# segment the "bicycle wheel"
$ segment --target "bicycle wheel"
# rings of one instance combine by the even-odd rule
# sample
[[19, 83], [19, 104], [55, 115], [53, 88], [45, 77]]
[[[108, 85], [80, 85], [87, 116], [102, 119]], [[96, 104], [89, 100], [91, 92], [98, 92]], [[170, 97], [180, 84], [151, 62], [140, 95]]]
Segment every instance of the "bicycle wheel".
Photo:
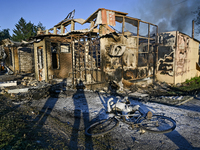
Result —
[[142, 125], [139, 127], [149, 132], [158, 133], [167, 133], [172, 131], [176, 128], [176, 124], [175, 120], [174, 120], [171, 118], [165, 116], [157, 115], [153, 115], [151, 119], [145, 119], [147, 118], [139, 120], [140, 125]]
[[107, 133], [111, 131], [119, 125], [119, 121], [115, 118], [113, 118], [115, 117], [111, 118], [99, 121], [100, 122], [96, 122], [91, 125], [87, 128], [86, 127], [85, 134], [92, 137], [96, 137]]

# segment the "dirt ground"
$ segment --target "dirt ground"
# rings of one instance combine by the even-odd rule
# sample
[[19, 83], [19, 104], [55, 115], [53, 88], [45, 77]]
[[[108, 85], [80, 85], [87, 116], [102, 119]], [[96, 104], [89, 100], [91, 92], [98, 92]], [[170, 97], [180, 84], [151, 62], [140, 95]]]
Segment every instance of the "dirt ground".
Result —
[[[77, 92], [74, 90], [59, 93], [56, 97], [50, 97], [38, 100], [34, 100], [27, 104], [21, 104], [20, 107], [29, 107], [31, 110], [33, 120], [32, 121], [32, 128], [35, 128], [34, 132], [48, 132], [49, 137], [34, 139], [41, 147], [46, 148], [49, 146], [54, 148], [79, 149], [125, 149], [123, 150], [132, 149], [200, 149], [200, 136], [199, 138], [200, 130], [200, 99], [194, 99], [180, 106], [171, 106], [149, 102], [143, 102], [129, 98], [132, 104], [138, 104], [142, 107], [150, 110], [154, 113], [162, 113], [176, 120], [177, 126], [175, 130], [169, 133], [163, 134], [147, 133], [141, 134], [138, 129], [132, 130], [125, 124], [121, 122], [118, 127], [108, 134], [95, 138], [91, 138], [84, 135], [84, 128], [99, 119], [104, 119], [110, 116], [106, 113], [107, 105], [106, 103], [108, 99], [112, 97], [117, 99], [124, 98], [119, 96], [114, 96], [109, 94], [86, 91], [82, 93]], [[49, 144], [44, 138], [56, 140], [58, 139], [56, 144]]]
[[[112, 95], [109, 93], [102, 91], [92, 91], [86, 90], [83, 92], [78, 92], [75, 90], [70, 90], [61, 91], [51, 94], [44, 98], [28, 100], [24, 96], [23, 100], [13, 100], [14, 98], [9, 95], [0, 95], [0, 105], [1, 109], [0, 113], [1, 121], [1, 127], [9, 125], [2, 120], [8, 120], [8, 117], [18, 118], [20, 116], [19, 120], [15, 119], [16, 125], [20, 125], [19, 129], [13, 129], [18, 132], [12, 133], [12, 137], [6, 142], [5, 146], [0, 147], [3, 149], [61, 149], [98, 150], [107, 149], [125, 150], [132, 149], [173, 149], [171, 150], [180, 149], [200, 149], [200, 125], [200, 100], [199, 96], [193, 98], [179, 106], [177, 105], [172, 105], [160, 104], [158, 101], [158, 95], [155, 102], [155, 96], [138, 97], [131, 93], [130, 92], [129, 99], [132, 104], [137, 104], [144, 109], [152, 111], [155, 114], [163, 114], [174, 119], [177, 125], [175, 130], [169, 133], [163, 134], [147, 133], [141, 134], [140, 129], [131, 130], [127, 124], [120, 122], [119, 126], [109, 133], [99, 137], [92, 138], [85, 135], [85, 128], [95, 121], [108, 118], [111, 114], [106, 113], [107, 109], [107, 103], [108, 99], [112, 98], [116, 100], [125, 98], [121, 95]], [[0, 140], [0, 144], [6, 141], [5, 137], [8, 133], [7, 131], [3, 136], [4, 130], [1, 130], [2, 139]], [[140, 95], [144, 95], [147, 90], [137, 89]], [[191, 94], [190, 97], [185, 97], [184, 101], [191, 97]], [[175, 101], [178, 99], [169, 97]], [[10, 127], [4, 128], [8, 131]], [[166, 86], [163, 90], [168, 90]], [[170, 98], [165, 97], [166, 100]]]

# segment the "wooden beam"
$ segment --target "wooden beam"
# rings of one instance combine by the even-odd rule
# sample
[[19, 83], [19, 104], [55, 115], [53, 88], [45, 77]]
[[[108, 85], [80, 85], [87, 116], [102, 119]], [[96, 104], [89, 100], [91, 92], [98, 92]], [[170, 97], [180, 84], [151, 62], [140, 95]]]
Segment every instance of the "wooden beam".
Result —
[[54, 27], [54, 34], [57, 34], [57, 29], [58, 28]]

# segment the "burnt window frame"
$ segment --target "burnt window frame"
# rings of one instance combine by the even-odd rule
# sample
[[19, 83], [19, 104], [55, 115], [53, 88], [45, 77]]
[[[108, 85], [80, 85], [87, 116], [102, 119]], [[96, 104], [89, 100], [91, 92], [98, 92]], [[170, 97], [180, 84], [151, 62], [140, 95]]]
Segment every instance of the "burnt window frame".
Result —
[[[51, 58], [51, 66], [53, 70], [59, 70], [60, 68], [60, 44], [56, 42], [51, 42], [50, 44]], [[54, 63], [53, 59], [53, 55], [56, 54], [57, 63], [57, 67], [55, 68], [53, 63]], [[57, 45], [57, 47], [56, 45], [54, 49], [52, 45], [55, 44]], [[52, 51], [56, 48], [56, 51], [54, 52]]]
[[[44, 57], [43, 48], [44, 50], [43, 46], [38, 46], [37, 49], [37, 63], [39, 63], [39, 65], [41, 64], [40, 68], [37, 69], [40, 69], [44, 68]], [[39, 51], [41, 51], [41, 60], [39, 60], [40, 55], [39, 57]], [[39, 61], [40, 61], [41, 62], [39, 62]]]
[[12, 55], [13, 53], [10, 47], [9, 50], [9, 65], [12, 66], [13, 66], [13, 56]]

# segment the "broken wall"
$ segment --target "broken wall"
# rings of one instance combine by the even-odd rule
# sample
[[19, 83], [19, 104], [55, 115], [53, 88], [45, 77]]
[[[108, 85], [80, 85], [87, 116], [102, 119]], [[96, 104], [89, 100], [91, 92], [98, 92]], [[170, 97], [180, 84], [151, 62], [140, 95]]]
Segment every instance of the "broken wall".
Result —
[[133, 81], [135, 80], [144, 78], [153, 75], [153, 63], [154, 57], [153, 59], [154, 48], [150, 42], [149, 45], [149, 52], [148, 49], [148, 41], [146, 37], [146, 39], [142, 39], [136, 36], [132, 36], [132, 35], [127, 36], [119, 35], [120, 36], [106, 37], [102, 38], [101, 41], [101, 55], [103, 63], [103, 70], [105, 74], [105, 78], [108, 80], [116, 80], [117, 82], [121, 81], [122, 77], [125, 80]]
[[[60, 78], [62, 79], [70, 77], [70, 74], [72, 77], [72, 61], [71, 48], [70, 43], [54, 40], [56, 39], [46, 38], [45, 38], [40, 41], [41, 42], [35, 43], [34, 42], [34, 47], [35, 67], [35, 71], [36, 79], [40, 81], [44, 80], [46, 81], [50, 80], [54, 78]], [[65, 39], [64, 36], [63, 39]]]
[[168, 32], [159, 34], [158, 39], [158, 45], [159, 43], [158, 50], [157, 67], [157, 72], [156, 76], [157, 80], [161, 81], [165, 81], [165, 82], [173, 84], [175, 79], [174, 78], [174, 69], [176, 45], [176, 31], [172, 32]]
[[175, 56], [175, 84], [185, 82], [186, 79], [190, 79], [196, 76], [199, 76], [199, 72], [200, 71], [196, 70], [196, 63], [198, 63], [199, 57], [199, 43], [200, 42], [196, 41], [188, 36], [177, 31], [177, 46]]
[[72, 67], [73, 75], [73, 84], [76, 85], [78, 81], [78, 80], [82, 80], [84, 84], [99, 84], [105, 80], [102, 77], [102, 72], [100, 56], [100, 41], [98, 35], [95, 34], [94, 36], [81, 34], [82, 35], [74, 36], [71, 38], [73, 39], [71, 44], [72, 46], [72, 52], [73, 58], [72, 63], [73, 69]]
[[[13, 46], [12, 47], [10, 46], [5, 46], [4, 49], [7, 56], [5, 59], [5, 65], [10, 68], [13, 72], [17, 71], [17, 70], [19, 66], [17, 62], [18, 62], [17, 47]], [[16, 69], [14, 68], [17, 67]]]
[[6, 55], [5, 61], [5, 65], [10, 68], [13, 72], [17, 74], [18, 73], [33, 73], [34, 71], [34, 60], [33, 49], [32, 45], [24, 47], [18, 46], [11, 46], [7, 45], [9, 46], [4, 46], [4, 49], [7, 56]]
[[179, 32], [180, 31], [174, 31], [170, 32], [167, 32], [159, 34], [158, 41], [159, 39], [158, 53], [157, 68], [157, 72], [156, 76], [157, 80], [162, 81], [169, 83], [174, 84], [185, 82], [186, 79], [191, 79], [192, 77], [199, 76], [199, 72], [196, 69], [196, 62], [198, 62], [199, 58], [199, 42], [189, 37], [189, 36]]
[[34, 43], [34, 55], [35, 61], [34, 59], [35, 63], [34, 61], [35, 67], [35, 75], [36, 79], [40, 81], [44, 80], [47, 81], [47, 69], [45, 69], [45, 66], [48, 64], [46, 64], [47, 62], [45, 46], [45, 39], [41, 40], [40, 42]]
[[[56, 78], [67, 78], [71, 75], [72, 76], [71, 72], [72, 74], [72, 59], [71, 48], [70, 43], [65, 43], [67, 42], [61, 43], [63, 42], [57, 42], [50, 39], [46, 39], [46, 43], [47, 59], [48, 77], [49, 79]], [[54, 45], [52, 45], [53, 43]], [[53, 46], [55, 45], [55, 47]]]

